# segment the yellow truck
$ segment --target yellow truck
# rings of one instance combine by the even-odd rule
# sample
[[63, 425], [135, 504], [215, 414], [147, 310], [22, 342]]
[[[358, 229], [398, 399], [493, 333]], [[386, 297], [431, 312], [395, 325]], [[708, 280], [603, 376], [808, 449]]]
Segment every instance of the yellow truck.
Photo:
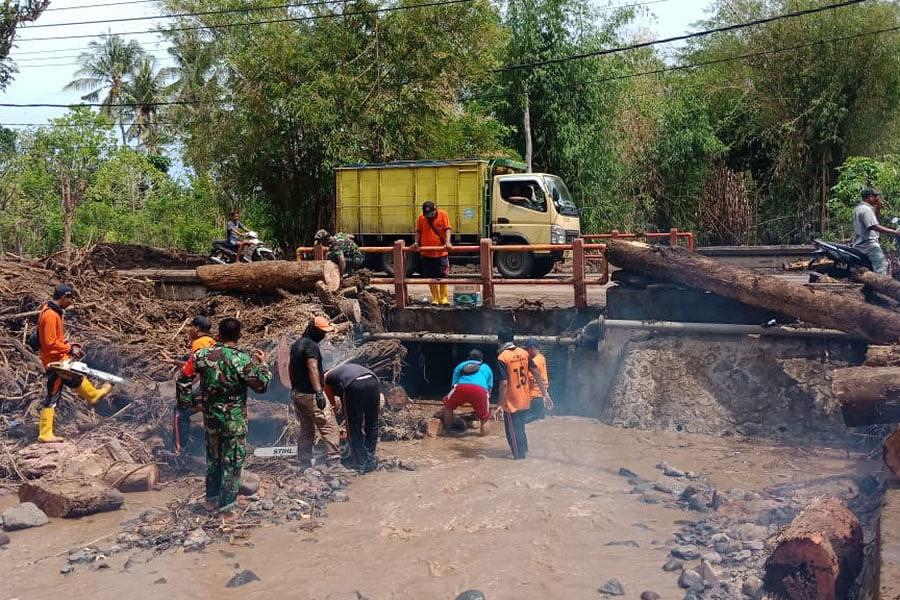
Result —
[[[580, 234], [579, 212], [564, 182], [554, 174], [528, 173], [523, 163], [504, 159], [460, 159], [454, 160], [402, 161], [378, 164], [347, 165], [336, 169], [336, 230], [354, 234], [360, 246], [390, 246], [397, 238], [413, 243], [415, 223], [423, 202], [431, 200], [448, 213], [453, 229], [452, 240], [455, 245], [477, 245], [480, 238], [489, 236], [497, 244], [556, 244], [569, 243]], [[495, 265], [502, 276], [512, 278], [541, 277], [550, 271], [554, 263], [563, 260], [563, 252], [500, 252], [495, 254]], [[391, 254], [368, 254], [369, 267], [393, 273]], [[453, 262], [472, 261], [477, 255], [450, 255]], [[415, 271], [417, 261], [412, 256], [407, 269], [411, 273]]]

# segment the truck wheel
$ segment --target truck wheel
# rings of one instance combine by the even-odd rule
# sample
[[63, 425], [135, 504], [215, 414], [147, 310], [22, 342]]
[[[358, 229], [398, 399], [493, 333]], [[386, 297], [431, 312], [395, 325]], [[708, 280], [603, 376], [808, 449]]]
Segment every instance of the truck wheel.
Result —
[[535, 263], [535, 258], [532, 252], [506, 252], [498, 251], [495, 255], [495, 259], [496, 267], [503, 278], [510, 278], [521, 279], [530, 277], [534, 269]]
[[[386, 253], [384, 254], [380, 254], [380, 268], [389, 276], [393, 277], [395, 272], [393, 266], [393, 253]], [[415, 254], [406, 254], [406, 277], [411, 277], [415, 272], [418, 266], [418, 256]]]
[[535, 257], [534, 262], [534, 266], [532, 269], [532, 278], [541, 278], [548, 274], [552, 270], [554, 263], [550, 256], [545, 256], [543, 257]]

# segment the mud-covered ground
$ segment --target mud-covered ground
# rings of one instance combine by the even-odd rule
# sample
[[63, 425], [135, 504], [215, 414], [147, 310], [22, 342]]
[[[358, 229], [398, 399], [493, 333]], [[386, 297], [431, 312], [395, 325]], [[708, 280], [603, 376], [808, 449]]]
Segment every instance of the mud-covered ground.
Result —
[[[668, 572], [662, 568], [677, 547], [694, 545], [698, 554], [718, 553], [722, 561], [711, 565], [722, 582], [708, 588], [704, 597], [741, 598], [741, 586], [756, 573], [771, 535], [809, 499], [820, 494], [835, 494], [849, 502], [868, 525], [879, 494], [880, 463], [840, 446], [797, 445], [760, 439], [618, 429], [587, 419], [559, 417], [529, 426], [531, 453], [526, 461], [510, 461], [501, 430], [483, 439], [473, 435], [381, 444], [380, 453], [415, 460], [418, 470], [374, 473], [349, 482], [349, 502], [328, 505], [324, 526], [309, 532], [294, 520], [234, 534], [232, 543], [211, 544], [200, 552], [168, 551], [158, 555], [137, 551], [112, 552], [104, 562], [108, 568], [77, 562], [69, 575], [63, 575], [69, 551], [91, 543], [109, 551], [123, 522], [186, 491], [178, 490], [128, 495], [125, 510], [72, 521], [52, 520], [49, 525], [10, 534], [11, 542], [0, 551], [0, 577], [7, 598], [89, 597], [96, 600], [127, 598], [227, 598], [402, 599], [450, 599], [470, 587], [484, 591], [488, 599], [603, 598], [597, 589], [616, 578], [630, 599], [649, 589], [666, 598], [683, 598], [686, 591], [678, 585], [680, 570]], [[721, 500], [717, 511], [697, 512], [677, 500], [688, 485], [707, 492], [714, 487]], [[246, 568], [260, 579], [236, 588], [226, 588], [227, 581]], [[662, 461], [674, 468], [666, 476], [660, 467]], [[682, 567], [694, 568], [700, 561], [691, 558]], [[0, 499], [0, 508], [15, 503], [8, 497]]]

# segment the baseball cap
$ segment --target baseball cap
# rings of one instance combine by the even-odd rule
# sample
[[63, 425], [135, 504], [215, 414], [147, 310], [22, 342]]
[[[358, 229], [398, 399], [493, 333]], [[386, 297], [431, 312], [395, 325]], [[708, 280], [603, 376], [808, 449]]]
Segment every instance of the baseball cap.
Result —
[[207, 334], [211, 331], [211, 323], [209, 319], [205, 316], [201, 315], [196, 315], [192, 320], [190, 324], [196, 327]]
[[881, 191], [873, 187], [867, 186], [862, 189], [861, 194], [863, 198], [874, 196], [882, 196]]
[[528, 337], [523, 346], [523, 348], [527, 349], [530, 348], [536, 348], [540, 347], [536, 339], [532, 337]]
[[52, 299], [57, 300], [67, 296], [75, 297], [77, 294], [73, 286], [69, 284], [60, 284], [55, 287], [52, 297]]
[[330, 237], [330, 235], [328, 231], [324, 229], [320, 229], [315, 233], [314, 240], [317, 241], [321, 241]]
[[325, 332], [329, 332], [333, 330], [333, 328], [328, 318], [323, 316], [318, 316], [314, 318], [313, 323], [314, 327], [319, 330]]
[[422, 206], [422, 211], [425, 216], [430, 218], [436, 215], [437, 210], [434, 201], [425, 201]]
[[481, 350], [477, 349], [472, 349], [468, 355], [468, 359], [474, 361], [483, 362], [483, 354]]

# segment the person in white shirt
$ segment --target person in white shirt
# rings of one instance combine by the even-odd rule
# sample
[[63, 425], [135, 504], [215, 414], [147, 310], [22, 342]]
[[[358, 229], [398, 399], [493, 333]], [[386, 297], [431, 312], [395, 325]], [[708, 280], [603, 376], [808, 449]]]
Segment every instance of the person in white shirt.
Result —
[[887, 261], [879, 242], [880, 233], [896, 236], [900, 236], [900, 231], [888, 228], [879, 224], [876, 211], [881, 205], [881, 193], [876, 189], [867, 187], [862, 190], [862, 198], [859, 204], [853, 210], [852, 219], [854, 234], [851, 245], [865, 254], [871, 262], [873, 271], [886, 276], [888, 269]]

